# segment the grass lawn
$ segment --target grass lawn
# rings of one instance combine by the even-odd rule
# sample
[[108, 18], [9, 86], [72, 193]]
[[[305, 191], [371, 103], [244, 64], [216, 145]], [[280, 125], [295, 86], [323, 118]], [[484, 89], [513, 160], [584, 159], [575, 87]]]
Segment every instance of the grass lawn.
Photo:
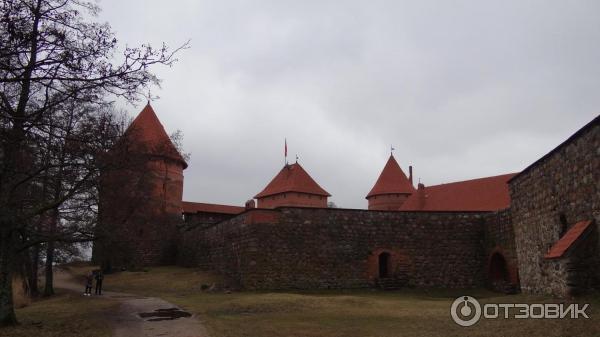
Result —
[[15, 327], [0, 328], [0, 337], [83, 337], [107, 337], [111, 336], [111, 330], [104, 315], [118, 306], [118, 302], [106, 299], [85, 297], [78, 293], [64, 292], [60, 291], [55, 297], [39, 299], [26, 307], [16, 311], [20, 325]]
[[560, 303], [552, 298], [521, 295], [504, 296], [484, 290], [408, 290], [389, 292], [365, 290], [302, 292], [236, 292], [230, 293], [201, 291], [201, 284], [212, 284], [217, 279], [209, 274], [192, 269], [173, 267], [151, 268], [148, 272], [125, 272], [108, 275], [105, 280], [105, 289], [161, 297], [199, 315], [213, 337], [251, 336], [255, 337], [286, 336], [375, 336], [380, 337], [405, 336], [600, 336], [600, 297], [596, 295], [580, 299], [578, 303], [591, 303], [590, 308], [586, 311], [591, 318], [575, 320], [507, 319], [483, 320], [469, 328], [460, 327], [452, 321], [449, 312], [452, 301], [460, 295], [470, 295], [485, 303]]

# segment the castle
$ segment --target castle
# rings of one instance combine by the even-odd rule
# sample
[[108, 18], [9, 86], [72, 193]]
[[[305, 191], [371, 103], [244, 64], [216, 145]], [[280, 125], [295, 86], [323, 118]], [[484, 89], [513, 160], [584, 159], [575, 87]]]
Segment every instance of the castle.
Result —
[[147, 105], [132, 123], [124, 136], [127, 156], [115, 148], [113, 157], [131, 163], [103, 174], [103, 186], [100, 190], [98, 240], [94, 246], [93, 259], [105, 268], [133, 268], [148, 265], [171, 264], [199, 267], [220, 273], [230, 282], [246, 289], [315, 289], [376, 287], [394, 289], [407, 286], [460, 288], [486, 286], [499, 290], [569, 296], [600, 287], [600, 240], [598, 236], [600, 220], [600, 115], [564, 142], [521, 172], [432, 186], [414, 185], [411, 166], [407, 177], [394, 156], [390, 156], [374, 186], [366, 195], [368, 209], [327, 208], [329, 195], [299, 163], [286, 164], [266, 187], [243, 207], [182, 201], [183, 171], [187, 165], [170, 140], [151, 106]]

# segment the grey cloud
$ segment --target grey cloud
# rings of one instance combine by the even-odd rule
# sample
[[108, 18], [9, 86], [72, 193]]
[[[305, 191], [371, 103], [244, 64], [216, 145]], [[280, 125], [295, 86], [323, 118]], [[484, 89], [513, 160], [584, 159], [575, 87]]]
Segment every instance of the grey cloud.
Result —
[[[599, 1], [485, 1], [180, 1], [174, 2], [133, 0], [124, 2], [100, 1], [104, 10], [99, 19], [110, 21], [123, 43], [166, 42], [175, 45], [191, 38], [192, 48], [180, 54], [180, 62], [172, 68], [157, 70], [163, 82], [159, 100], [152, 104], [169, 132], [179, 128], [185, 133], [184, 146], [193, 155], [185, 175], [185, 200], [240, 204], [261, 190], [283, 165], [283, 138], [287, 137], [292, 160], [297, 152], [304, 167], [330, 193], [337, 204], [344, 207], [366, 207], [365, 197], [386, 161], [390, 144], [396, 145], [396, 156], [404, 170], [413, 163], [416, 174], [426, 185], [517, 171], [539, 158], [599, 113], [600, 100], [600, 43]], [[139, 111], [129, 106], [132, 115]]]

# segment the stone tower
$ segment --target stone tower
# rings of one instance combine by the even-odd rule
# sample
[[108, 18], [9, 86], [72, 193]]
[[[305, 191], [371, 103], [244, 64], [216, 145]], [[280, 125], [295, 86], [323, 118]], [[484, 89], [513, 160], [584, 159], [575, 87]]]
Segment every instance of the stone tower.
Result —
[[327, 207], [327, 200], [330, 194], [318, 185], [314, 180], [303, 168], [298, 162], [291, 164], [286, 164], [281, 170], [273, 179], [260, 193], [255, 196], [258, 202], [258, 208], [274, 208], [282, 206], [319, 207], [323, 208]]
[[368, 210], [398, 210], [402, 205], [415, 190], [412, 184], [412, 166], [410, 169], [410, 177], [408, 178], [402, 170], [392, 154], [391, 154], [384, 168], [375, 184], [366, 197], [368, 201]]
[[95, 262], [101, 264], [104, 269], [123, 268], [133, 269], [151, 265], [169, 264], [174, 262], [175, 252], [176, 225], [181, 219], [183, 183], [183, 171], [188, 165], [171, 141], [149, 103], [133, 121], [118, 144], [107, 154], [106, 167], [102, 172], [100, 188], [99, 221], [96, 232], [99, 239], [94, 245], [93, 258]]

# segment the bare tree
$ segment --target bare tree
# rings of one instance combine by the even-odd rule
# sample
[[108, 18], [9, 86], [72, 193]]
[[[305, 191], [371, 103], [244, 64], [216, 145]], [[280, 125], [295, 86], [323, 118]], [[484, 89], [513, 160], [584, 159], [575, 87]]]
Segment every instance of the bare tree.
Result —
[[[113, 56], [117, 49], [117, 39], [107, 23], [92, 22], [87, 19], [97, 14], [100, 9], [94, 4], [77, 0], [3, 0], [0, 5], [0, 326], [17, 324], [12, 301], [12, 266], [19, 253], [40, 243], [89, 240], [91, 232], [85, 230], [85, 226], [59, 221], [61, 209], [65, 215], [71, 204], [86, 199], [93, 190], [89, 183], [98, 173], [98, 149], [94, 145], [109, 145], [99, 137], [86, 138], [84, 123], [88, 123], [88, 132], [95, 135], [102, 134], [102, 107], [106, 107], [108, 95], [134, 101], [152, 85], [158, 84], [158, 80], [149, 70], [154, 65], [173, 65], [175, 53], [186, 45], [171, 51], [164, 44], [157, 50], [148, 45], [124, 49], [121, 62], [115, 62]], [[80, 124], [68, 125], [71, 116], [76, 106]], [[45, 188], [46, 195], [41, 199], [34, 194]], [[68, 132], [68, 128], [76, 131], [77, 136]], [[50, 153], [50, 160], [43, 160]], [[49, 148], [54, 143], [58, 148]]]
[[53, 121], [47, 123], [55, 131], [45, 144], [48, 159], [46, 164], [49, 179], [43, 178], [46, 202], [61, 199], [66, 191], [73, 192], [71, 197], [46, 212], [46, 220], [43, 232], [35, 228], [25, 231], [33, 243], [46, 242], [45, 263], [45, 279], [44, 296], [54, 295], [53, 282], [53, 271], [55, 247], [58, 241], [70, 243], [91, 240], [96, 217], [95, 209], [97, 209], [96, 187], [99, 177], [99, 170], [103, 165], [98, 160], [111, 144], [116, 141], [121, 133], [118, 124], [110, 110], [94, 110], [98, 108], [72, 100], [57, 112], [53, 114]]

